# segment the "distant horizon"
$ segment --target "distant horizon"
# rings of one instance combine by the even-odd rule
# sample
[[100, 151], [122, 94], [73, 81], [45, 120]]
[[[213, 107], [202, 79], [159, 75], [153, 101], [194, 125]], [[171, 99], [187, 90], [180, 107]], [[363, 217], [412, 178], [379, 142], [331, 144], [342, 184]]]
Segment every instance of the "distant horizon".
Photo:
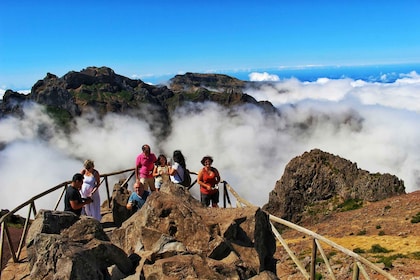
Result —
[[[214, 71], [204, 71], [200, 72], [188, 71], [181, 73], [170, 73], [161, 75], [138, 77], [117, 72], [116, 70], [105, 65], [99, 66], [87, 66], [78, 70], [70, 69], [63, 74], [59, 74], [51, 72], [48, 72], [42, 77], [34, 81], [30, 87], [10, 88], [4, 89], [0, 88], [0, 99], [2, 99], [3, 95], [6, 90], [10, 90], [23, 93], [28, 93], [36, 82], [45, 78], [48, 73], [56, 75], [60, 78], [72, 71], [79, 72], [89, 67], [107, 67], [113, 70], [117, 74], [131, 79], [138, 80], [155, 85], [164, 84], [177, 75], [183, 75], [187, 73], [214, 74], [222, 74], [246, 81], [251, 81], [248, 75], [254, 72], [267, 72], [268, 74], [275, 75], [281, 72], [285, 72], [289, 71], [289, 74], [280, 78], [291, 78], [290, 73], [298, 74], [301, 73], [308, 70], [352, 70], [381, 67], [384, 68], [393, 68], [394, 71], [400, 71], [400, 68], [405, 68], [409, 67], [410, 71], [415, 71], [420, 74], [420, 62], [414, 62], [412, 63], [377, 64], [341, 65], [311, 65], [289, 66], [283, 66], [262, 68], [250, 69], [237, 69]], [[319, 78], [343, 78], [336, 76], [340, 73], [335, 73], [334, 75], [326, 76], [325, 73], [321, 74], [313, 73], [313, 76]], [[296, 78], [303, 82], [306, 81], [314, 81], [312, 80], [299, 79], [299, 74], [294, 78]]]

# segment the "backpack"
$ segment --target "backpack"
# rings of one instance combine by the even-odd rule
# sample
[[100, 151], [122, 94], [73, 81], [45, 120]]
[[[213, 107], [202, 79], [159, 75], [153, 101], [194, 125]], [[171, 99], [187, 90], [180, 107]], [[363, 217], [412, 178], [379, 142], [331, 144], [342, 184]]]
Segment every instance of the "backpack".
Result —
[[180, 184], [187, 188], [189, 188], [191, 184], [191, 178], [189, 170], [185, 168], [184, 171], [184, 176], [183, 180]]

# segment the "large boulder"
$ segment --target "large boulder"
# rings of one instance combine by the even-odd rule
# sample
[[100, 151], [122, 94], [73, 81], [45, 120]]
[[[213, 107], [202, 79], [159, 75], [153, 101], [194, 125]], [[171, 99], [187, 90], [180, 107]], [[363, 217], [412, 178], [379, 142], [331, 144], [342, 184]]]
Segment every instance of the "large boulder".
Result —
[[30, 279], [106, 279], [110, 277], [107, 268], [113, 265], [117, 265], [118, 269], [128, 275], [134, 272], [134, 264], [125, 252], [110, 242], [101, 225], [98, 221], [90, 217], [84, 216], [79, 217], [71, 212], [63, 212], [57, 211], [41, 210], [37, 215], [29, 230], [26, 242], [28, 258], [30, 265]]
[[114, 225], [118, 227], [134, 213], [127, 209], [126, 205], [131, 194], [131, 191], [127, 189], [127, 184], [124, 184], [125, 180], [122, 179], [117, 183], [114, 186], [111, 198], [111, 211], [113, 219]]
[[405, 193], [404, 182], [393, 175], [389, 174], [369, 173], [368, 171], [359, 169], [355, 163], [332, 154], [317, 149], [315, 149], [291, 160], [287, 165], [281, 179], [277, 181], [274, 190], [270, 193], [268, 203], [264, 205], [263, 209], [274, 215], [295, 223], [299, 222], [307, 216], [312, 220], [319, 214], [321, 216], [325, 215], [324, 211], [331, 211], [337, 208], [338, 205], [348, 200], [357, 200], [371, 202], [378, 201], [393, 196]]
[[164, 279], [170, 277], [177, 279], [185, 278], [218, 279], [247, 279], [256, 275], [265, 270], [275, 272], [275, 261], [273, 257], [276, 246], [267, 214], [257, 207], [235, 208], [237, 209], [205, 208], [178, 184], [168, 183], [163, 185], [159, 192], [154, 192], [147, 200], [144, 206], [120, 226], [112, 232], [111, 241], [128, 253], [136, 253], [142, 257], [142, 261], [137, 270], [138, 275], [144, 274], [145, 278]]

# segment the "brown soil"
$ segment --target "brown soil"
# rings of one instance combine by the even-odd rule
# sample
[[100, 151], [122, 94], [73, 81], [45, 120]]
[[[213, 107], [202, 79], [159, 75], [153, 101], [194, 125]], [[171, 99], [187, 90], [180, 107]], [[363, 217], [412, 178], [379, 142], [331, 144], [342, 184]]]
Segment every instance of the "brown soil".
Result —
[[[16, 251], [19, 245], [20, 240], [23, 229], [21, 228], [17, 228], [9, 226], [8, 228], [13, 246], [14, 250]], [[3, 248], [2, 265], [1, 269], [3, 270], [6, 265], [8, 261], [12, 256], [10, 252], [9, 246], [8, 246], [6, 234], [4, 234]]]
[[[397, 279], [420, 279], [420, 223], [412, 223], [413, 216], [420, 215], [420, 191], [398, 196], [365, 205], [360, 209], [333, 214], [315, 223], [305, 222], [302, 226], [315, 232], [350, 250], [355, 251], [360, 255], [385, 270]], [[282, 236], [290, 247], [296, 249], [299, 255], [292, 249], [309, 271], [309, 266], [312, 247], [312, 239], [308, 236], [293, 230], [283, 230]], [[350, 279], [353, 268], [354, 259], [343, 256], [339, 254], [335, 255], [336, 250], [321, 242], [321, 246], [327, 256], [331, 256], [330, 260], [334, 270], [339, 272], [335, 275], [337, 279]], [[302, 275], [298, 270], [293, 268], [293, 264], [281, 244], [276, 253], [277, 258], [292, 264], [292, 269], [283, 264], [278, 266], [280, 279], [302, 279]], [[328, 273], [320, 260], [319, 269], [324, 278], [328, 278]], [[371, 253], [373, 248], [382, 248], [387, 249], [389, 253]], [[368, 273], [372, 279], [386, 279], [380, 275]], [[384, 258], [391, 259], [390, 263], [385, 264]], [[334, 259], [341, 265], [333, 266]], [[343, 269], [344, 264], [350, 265], [348, 269]], [[321, 261], [322, 257], [318, 251], [317, 256]]]

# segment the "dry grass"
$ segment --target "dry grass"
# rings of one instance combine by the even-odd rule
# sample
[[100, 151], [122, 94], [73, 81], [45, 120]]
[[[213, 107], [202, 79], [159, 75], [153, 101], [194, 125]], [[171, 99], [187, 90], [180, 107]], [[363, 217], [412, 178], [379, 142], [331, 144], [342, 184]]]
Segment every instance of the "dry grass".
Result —
[[[420, 279], [420, 223], [411, 223], [412, 218], [420, 214], [420, 190], [409, 194], [398, 196], [366, 205], [362, 208], [355, 210], [337, 213], [327, 216], [313, 224], [307, 219], [303, 226], [358, 254], [385, 269], [392, 275], [398, 279]], [[296, 231], [287, 229], [283, 231], [282, 236], [292, 250], [306, 267], [310, 261], [312, 246], [312, 238]], [[322, 250], [337, 263], [341, 263], [339, 269], [337, 264], [338, 275], [336, 279], [348, 279], [352, 269], [353, 260], [337, 255], [336, 250], [321, 241]], [[302, 275], [295, 269], [286, 268], [285, 263], [290, 260], [280, 244], [276, 253], [277, 258], [285, 262], [279, 267], [284, 279], [301, 279]], [[389, 252], [371, 252], [374, 247], [383, 249]], [[372, 279], [384, 279], [377, 275]], [[347, 270], [342, 267], [349, 266]], [[325, 273], [325, 269], [319, 269]]]

